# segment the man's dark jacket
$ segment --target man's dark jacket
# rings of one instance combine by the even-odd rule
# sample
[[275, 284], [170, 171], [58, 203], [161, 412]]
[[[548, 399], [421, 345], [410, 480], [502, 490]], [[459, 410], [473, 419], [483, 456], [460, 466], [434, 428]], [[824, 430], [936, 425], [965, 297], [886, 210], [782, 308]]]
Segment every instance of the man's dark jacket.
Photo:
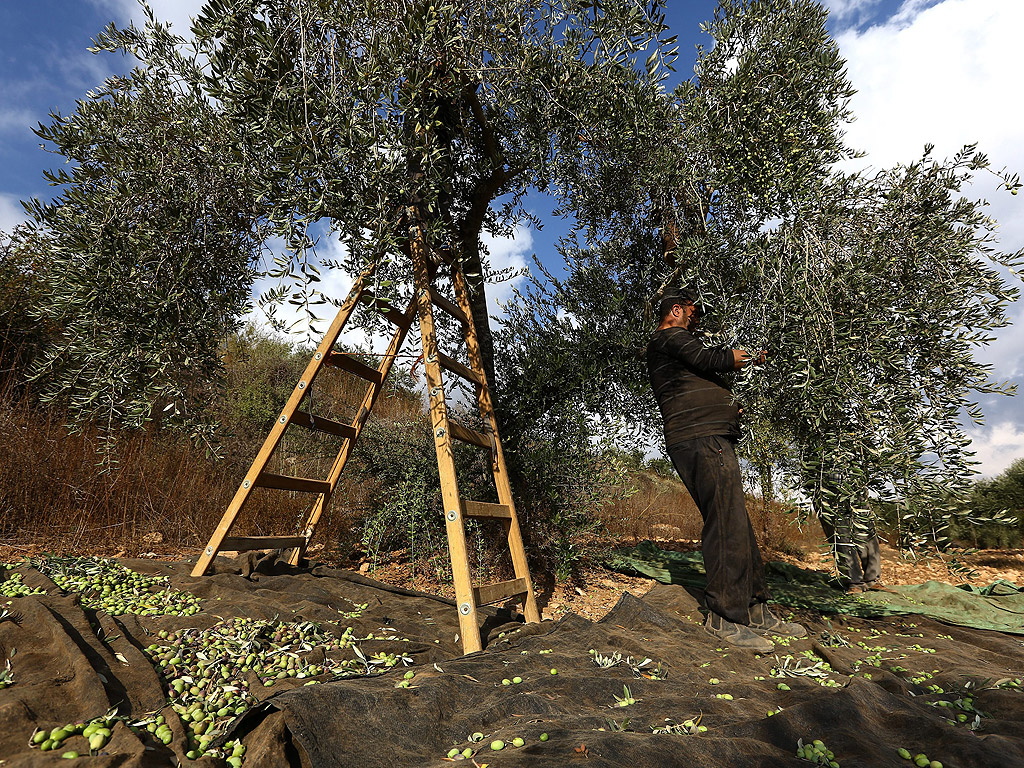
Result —
[[727, 385], [717, 374], [734, 371], [734, 359], [731, 347], [706, 347], [687, 329], [676, 327], [655, 331], [647, 347], [647, 362], [651, 384], [663, 418], [666, 444], [670, 447], [687, 440], [714, 435], [722, 435], [734, 440], [739, 438], [738, 408]]

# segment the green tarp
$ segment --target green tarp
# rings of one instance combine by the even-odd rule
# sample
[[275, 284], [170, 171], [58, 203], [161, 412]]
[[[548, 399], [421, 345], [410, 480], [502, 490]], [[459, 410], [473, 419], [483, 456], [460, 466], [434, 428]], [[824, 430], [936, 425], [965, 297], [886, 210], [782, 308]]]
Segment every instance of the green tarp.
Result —
[[[999, 581], [982, 588], [966, 585], [958, 587], [935, 581], [914, 585], [885, 587], [862, 593], [846, 594], [835, 588], [826, 574], [779, 562], [770, 562], [766, 567], [770, 588], [775, 601], [786, 606], [812, 609], [824, 613], [842, 613], [864, 617], [909, 614], [921, 614], [950, 624], [1020, 634], [1024, 634], [1024, 590], [1006, 581]], [[702, 589], [706, 582], [701, 552], [665, 551], [650, 542], [643, 542], [633, 548], [613, 550], [605, 559], [606, 565], [614, 570], [646, 576], [666, 584], [678, 584]]]

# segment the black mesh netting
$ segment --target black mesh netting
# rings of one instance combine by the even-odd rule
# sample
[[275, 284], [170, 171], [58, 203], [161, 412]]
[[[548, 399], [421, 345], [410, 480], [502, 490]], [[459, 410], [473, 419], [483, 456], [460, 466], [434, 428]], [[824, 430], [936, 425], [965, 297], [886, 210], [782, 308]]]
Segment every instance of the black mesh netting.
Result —
[[[110, 714], [110, 738], [85, 761], [96, 766], [223, 765], [231, 744], [242, 742], [245, 766], [446, 766], [452, 749], [467, 766], [797, 766], [797, 742], [819, 740], [841, 766], [911, 766], [898, 749], [955, 767], [1024, 765], [1024, 692], [1019, 688], [1024, 656], [1019, 636], [940, 624], [926, 617], [832, 617], [801, 609], [795, 616], [811, 630], [809, 638], [777, 643], [775, 654], [760, 656], [722, 646], [704, 631], [695, 591], [678, 585], [658, 585], [640, 599], [628, 594], [598, 623], [573, 616], [526, 626], [495, 610], [484, 611], [487, 650], [461, 658], [452, 603], [325, 566], [297, 569], [253, 558], [232, 563], [219, 558], [213, 575], [193, 580], [188, 563], [119, 560], [137, 573], [166, 577], [170, 587], [202, 598], [195, 615], [141, 615], [97, 608], [85, 592], [67, 594], [37, 568], [25, 564], [0, 576], [18, 574], [26, 587], [47, 592], [0, 599], [0, 671], [9, 658], [11, 682], [0, 689], [0, 760], [4, 766], [51, 765], [67, 750], [90, 754], [84, 736], [71, 734], [48, 753], [30, 745], [35, 734]], [[230, 654], [205, 643], [223, 629], [246, 641]], [[208, 701], [210, 723], [196, 728], [195, 701]], [[190, 760], [203, 736], [207, 756]], [[165, 739], [152, 733], [159, 714]]]

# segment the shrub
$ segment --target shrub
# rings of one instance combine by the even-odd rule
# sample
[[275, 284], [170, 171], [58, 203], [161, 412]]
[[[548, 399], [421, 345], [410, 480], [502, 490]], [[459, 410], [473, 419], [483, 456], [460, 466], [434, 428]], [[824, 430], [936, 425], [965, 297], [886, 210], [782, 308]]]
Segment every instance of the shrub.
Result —
[[979, 548], [1014, 548], [1022, 546], [1024, 538], [1024, 457], [1013, 462], [1005, 471], [993, 478], [977, 480], [972, 489], [968, 505], [973, 517], [990, 518], [1005, 512], [1015, 519], [1012, 524], [985, 522], [956, 521], [951, 525], [950, 537], [959, 543]]

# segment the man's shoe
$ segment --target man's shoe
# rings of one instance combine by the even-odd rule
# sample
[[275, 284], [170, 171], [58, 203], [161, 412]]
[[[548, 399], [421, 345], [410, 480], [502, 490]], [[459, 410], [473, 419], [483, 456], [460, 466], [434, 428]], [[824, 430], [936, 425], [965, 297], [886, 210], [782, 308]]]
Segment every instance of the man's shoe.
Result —
[[755, 634], [748, 627], [728, 621], [723, 617], [713, 612], [709, 611], [704, 627], [711, 634], [732, 647], [752, 650], [759, 653], [769, 653], [774, 650], [774, 644], [768, 640]]
[[749, 629], [756, 633], [763, 634], [772, 634], [784, 637], [801, 638], [807, 636], [807, 629], [798, 623], [784, 622], [772, 613], [765, 603], [757, 603], [749, 608]]
[[851, 593], [866, 592], [874, 589], [878, 589], [882, 587], [882, 583], [880, 579], [874, 579], [876, 580], [862, 582], [852, 583], [847, 587], [847, 591]]

